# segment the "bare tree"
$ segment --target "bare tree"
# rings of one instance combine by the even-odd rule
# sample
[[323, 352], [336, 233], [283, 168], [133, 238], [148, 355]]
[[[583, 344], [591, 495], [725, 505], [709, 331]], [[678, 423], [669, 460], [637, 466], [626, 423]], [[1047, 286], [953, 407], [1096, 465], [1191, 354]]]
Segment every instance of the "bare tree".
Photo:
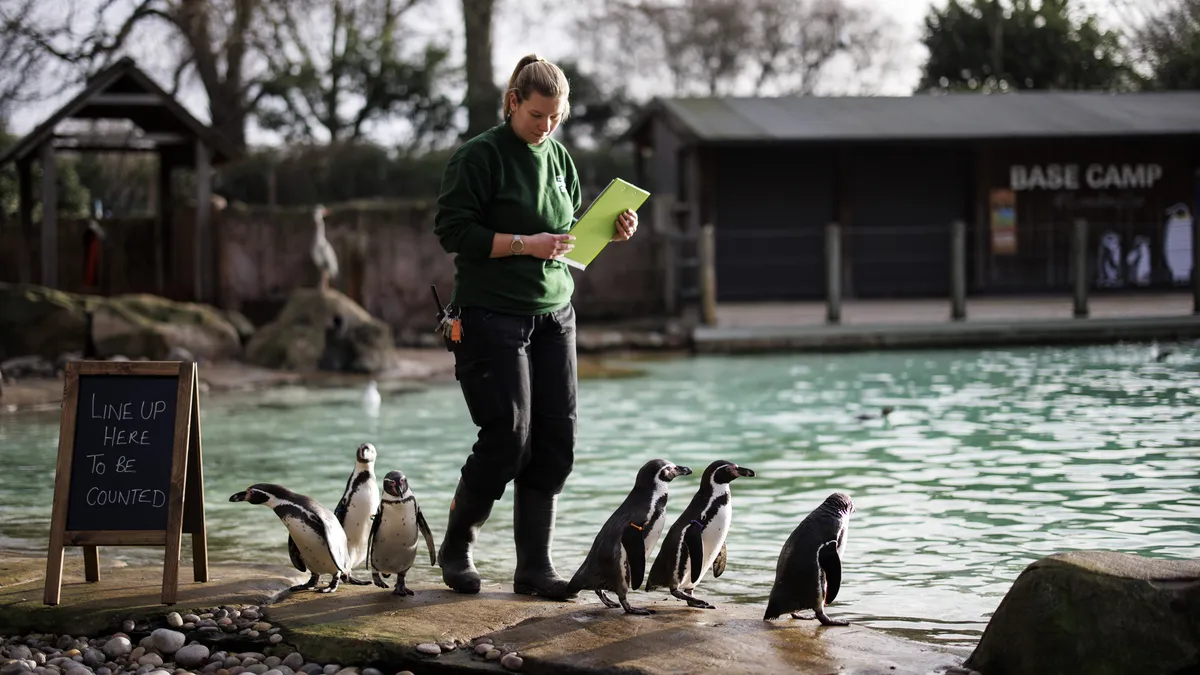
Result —
[[494, 78], [492, 33], [495, 9], [495, 0], [462, 0], [465, 40], [466, 105], [468, 116], [468, 124], [465, 137], [470, 138], [497, 124], [499, 120], [501, 105], [501, 93]]
[[318, 130], [330, 140], [360, 139], [369, 123], [397, 114], [408, 122], [420, 136], [442, 132], [449, 126], [453, 107], [440, 93], [448, 68], [449, 50], [426, 43], [422, 52], [408, 58], [402, 17], [421, 0], [295, 0], [270, 2], [265, 9], [269, 36], [259, 50], [268, 64], [268, 77], [259, 120], [265, 127], [284, 132], [290, 138], [318, 139]]
[[[163, 57], [171, 63], [173, 94], [188, 72], [193, 70], [207, 94], [212, 125], [239, 146], [244, 146], [246, 121], [260, 94], [259, 81], [246, 73], [249, 50], [253, 42], [251, 30], [265, 0], [106, 0], [90, 3], [93, 10], [89, 15], [73, 0], [69, 8], [56, 7], [57, 11], [25, 14], [20, 22], [9, 26], [4, 37], [17, 36], [39, 46], [42, 54], [70, 67], [80, 83], [127, 52], [131, 43], [148, 37], [147, 26], [155, 22], [170, 29], [167, 34], [179, 41], [174, 45], [159, 45]], [[83, 22], [82, 30], [76, 30], [75, 22]]]
[[888, 36], [892, 23], [879, 15], [841, 0], [619, 0], [593, 4], [579, 19], [581, 34], [590, 36], [594, 62], [628, 73], [646, 74], [661, 66], [670, 82], [671, 93], [678, 95], [811, 94], [837, 58], [845, 56], [850, 69], [858, 73], [887, 60], [892, 46]]
[[5, 127], [4, 123], [14, 107], [37, 97], [34, 85], [46, 58], [45, 52], [36, 41], [23, 34], [21, 27], [29, 23], [35, 4], [35, 0], [19, 0], [0, 4], [0, 131]]

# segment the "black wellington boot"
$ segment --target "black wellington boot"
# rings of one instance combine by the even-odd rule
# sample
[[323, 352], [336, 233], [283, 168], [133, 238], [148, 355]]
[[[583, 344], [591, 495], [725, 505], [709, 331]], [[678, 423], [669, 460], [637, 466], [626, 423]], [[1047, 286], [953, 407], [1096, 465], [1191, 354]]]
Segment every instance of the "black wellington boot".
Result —
[[537, 489], [517, 485], [515, 489], [514, 510], [514, 531], [517, 555], [517, 561], [514, 579], [514, 593], [539, 596], [559, 600], [568, 600], [578, 595], [567, 590], [569, 582], [558, 575], [551, 560], [550, 550], [555, 524], [557, 496]]
[[473, 563], [472, 549], [479, 530], [489, 517], [495, 500], [468, 492], [460, 479], [452, 501], [445, 535], [437, 556], [437, 561], [442, 570], [443, 581], [454, 591], [462, 593], [479, 593], [481, 578]]

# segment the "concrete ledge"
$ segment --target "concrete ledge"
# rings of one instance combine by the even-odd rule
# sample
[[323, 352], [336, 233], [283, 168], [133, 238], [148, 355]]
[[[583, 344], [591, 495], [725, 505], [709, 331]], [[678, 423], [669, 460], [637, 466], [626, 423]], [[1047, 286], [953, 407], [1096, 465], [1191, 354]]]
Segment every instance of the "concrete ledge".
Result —
[[881, 349], [904, 349], [1107, 343], [1123, 340], [1186, 340], [1200, 337], [1200, 315], [1162, 317], [1073, 319], [1052, 319], [1017, 321], [978, 321], [919, 324], [814, 325], [792, 325], [716, 328], [700, 327], [693, 331], [694, 350], [700, 353], [737, 353], [783, 351], [847, 351]]
[[[256, 604], [264, 609], [264, 619], [281, 628], [285, 643], [273, 647], [244, 638], [192, 632], [189, 636], [228, 649], [283, 653], [296, 649], [310, 662], [377, 667], [387, 673], [407, 668], [417, 674], [503, 672], [502, 666], [475, 654], [469, 642], [487, 636], [495, 645], [521, 654], [525, 673], [739, 674], [744, 673], [942, 673], [961, 664], [971, 650], [918, 643], [861, 626], [821, 627], [818, 622], [783, 619], [768, 623], [761, 620], [761, 606], [725, 604], [714, 610], [690, 609], [663, 593], [635, 593], [635, 602], [658, 610], [656, 616], [632, 616], [602, 607], [593, 594], [581, 595], [577, 601], [558, 602], [515, 595], [504, 585], [487, 585], [479, 595], [460, 595], [438, 586], [411, 586], [417, 595], [401, 598], [374, 586], [342, 585], [335, 594], [282, 591], [306, 576], [280, 566], [228, 565], [212, 567], [208, 584], [193, 583], [189, 574], [181, 574], [178, 605], [160, 605], [161, 567], [105, 567], [98, 583], [84, 583], [78, 555], [68, 561], [59, 607], [42, 605], [44, 560], [26, 559], [0, 562], [0, 635], [43, 633], [101, 636], [118, 630], [122, 621], [149, 622], [150, 629], [165, 626], [165, 614], [225, 605]], [[417, 644], [453, 641], [464, 646], [431, 658], [416, 652]]]

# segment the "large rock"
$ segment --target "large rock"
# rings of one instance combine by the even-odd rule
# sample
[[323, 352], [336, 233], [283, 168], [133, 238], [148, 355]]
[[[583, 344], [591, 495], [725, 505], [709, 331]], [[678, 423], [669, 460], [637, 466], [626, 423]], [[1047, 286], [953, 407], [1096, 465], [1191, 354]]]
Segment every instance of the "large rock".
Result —
[[132, 358], [144, 356], [152, 360], [174, 360], [182, 352], [203, 360], [220, 360], [236, 358], [241, 354], [241, 341], [237, 328], [218, 310], [208, 305], [174, 302], [155, 295], [137, 294], [104, 299], [94, 310], [92, 333], [98, 355], [103, 358], [122, 355]]
[[239, 330], [218, 310], [208, 305], [174, 302], [158, 296], [141, 294], [110, 297], [74, 294], [38, 286], [0, 283], [0, 360], [35, 355], [56, 363], [62, 354], [73, 354], [76, 359], [86, 351], [88, 335], [88, 313], [92, 318], [91, 334], [97, 359], [119, 355], [134, 359], [168, 360], [185, 353], [202, 360], [218, 360], [238, 357], [242, 351]]
[[987, 675], [1057, 674], [1062, 675], [1097, 675], [1127, 673], [1174, 675], [1200, 672], [1200, 560], [1162, 560], [1106, 551], [1086, 551], [1057, 554], [1031, 563], [1019, 576], [989, 622], [979, 643], [964, 665]]
[[62, 352], [83, 352], [87, 336], [85, 306], [89, 298], [34, 285], [0, 283], [0, 359], [37, 355], [53, 362]]
[[395, 345], [390, 327], [372, 316], [349, 297], [335, 290], [322, 291], [314, 288], [303, 288], [294, 292], [276, 319], [258, 330], [246, 345], [246, 360], [261, 367], [302, 371], [321, 370], [366, 373], [376, 372], [396, 366]]

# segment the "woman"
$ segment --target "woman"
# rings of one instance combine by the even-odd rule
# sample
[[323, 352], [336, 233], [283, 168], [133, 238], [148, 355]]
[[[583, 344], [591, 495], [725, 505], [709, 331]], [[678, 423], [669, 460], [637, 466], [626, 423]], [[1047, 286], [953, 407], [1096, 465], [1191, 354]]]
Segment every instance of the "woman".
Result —
[[[573, 248], [568, 232], [581, 205], [579, 179], [569, 152], [550, 136], [567, 115], [569, 85], [560, 67], [530, 54], [519, 61], [509, 81], [503, 102], [504, 122], [465, 142], [452, 156], [444, 173], [434, 230], [445, 250], [457, 256], [451, 314], [461, 322], [449, 344], [455, 355], [455, 370], [472, 420], [479, 428], [478, 437], [461, 471], [438, 561], [445, 583], [457, 592], [478, 593], [481, 579], [473, 563], [473, 545], [496, 500], [501, 498], [509, 481], [515, 481], [514, 529], [517, 557], [514, 592], [568, 600], [567, 581], [556, 573], [550, 554], [557, 499], [573, 466], [576, 431], [576, 321], [571, 299], [575, 284], [566, 264], [558, 259]], [[637, 214], [628, 210], [618, 218], [613, 242], [628, 240], [637, 229]]]

